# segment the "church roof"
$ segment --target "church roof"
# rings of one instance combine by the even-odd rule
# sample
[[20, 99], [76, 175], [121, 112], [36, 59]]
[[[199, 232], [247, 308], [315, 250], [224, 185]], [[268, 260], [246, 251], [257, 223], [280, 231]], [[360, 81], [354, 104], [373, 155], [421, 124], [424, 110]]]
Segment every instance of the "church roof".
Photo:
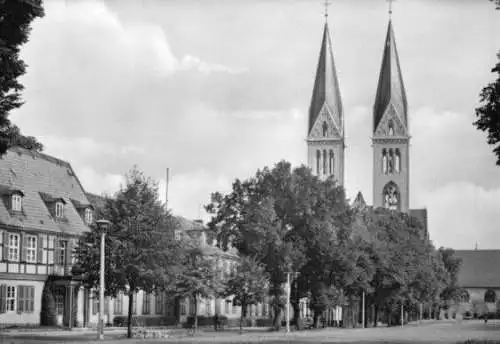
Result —
[[325, 23], [323, 36], [313, 91], [309, 112], [309, 118], [308, 133], [310, 133], [314, 125], [317, 118], [325, 105], [335, 120], [341, 134], [343, 133], [343, 113], [340, 93], [332, 49], [332, 45], [327, 22]]
[[406, 94], [401, 71], [392, 22], [389, 21], [379, 79], [374, 107], [374, 133], [380, 122], [390, 105], [392, 105], [395, 111], [400, 117], [405, 126], [407, 126], [407, 103]]
[[455, 250], [455, 256], [462, 259], [462, 263], [458, 277], [458, 282], [461, 287], [470, 288], [476, 287], [479, 288], [500, 288], [500, 275], [498, 272], [498, 262], [500, 262], [500, 250]]
[[[4, 195], [12, 190], [23, 193], [22, 206], [22, 211], [18, 213], [10, 211], [8, 204], [4, 197], [0, 203], [0, 225], [11, 226], [23, 228], [27, 230], [56, 232], [77, 235], [90, 230], [85, 223], [80, 210], [90, 206], [89, 201], [81, 184], [69, 163], [48, 155], [18, 147], [14, 147], [8, 150], [6, 154], [0, 159], [0, 187]], [[57, 201], [65, 203], [63, 219], [56, 219], [52, 211], [52, 204]]]

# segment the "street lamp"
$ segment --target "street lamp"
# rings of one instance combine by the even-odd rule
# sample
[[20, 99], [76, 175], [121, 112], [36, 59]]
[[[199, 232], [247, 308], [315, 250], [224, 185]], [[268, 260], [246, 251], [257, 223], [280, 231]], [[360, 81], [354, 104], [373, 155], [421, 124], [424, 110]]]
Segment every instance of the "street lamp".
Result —
[[105, 234], [111, 224], [110, 221], [104, 220], [102, 219], [95, 222], [101, 235], [100, 250], [100, 282], [99, 313], [97, 331], [98, 329], [98, 340], [103, 340], [104, 326], [104, 283], [105, 261]]

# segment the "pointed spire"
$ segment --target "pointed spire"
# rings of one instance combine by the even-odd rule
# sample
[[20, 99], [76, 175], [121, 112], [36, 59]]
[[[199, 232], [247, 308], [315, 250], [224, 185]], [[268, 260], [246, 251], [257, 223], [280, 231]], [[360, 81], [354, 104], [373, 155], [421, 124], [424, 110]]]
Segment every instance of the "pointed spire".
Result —
[[391, 18], [389, 21], [386, 38], [376, 97], [374, 107], [374, 132], [375, 132], [383, 116], [391, 105], [401, 121], [403, 126], [407, 128], [407, 103], [406, 94], [401, 71], [392, 23]]
[[360, 190], [352, 204], [352, 208], [359, 210], [363, 210], [366, 206], [366, 203], [362, 194]]
[[327, 108], [334, 121], [340, 135], [343, 136], [343, 120], [342, 107], [338, 81], [336, 71], [332, 49], [332, 46], [327, 22], [325, 22], [322, 42], [316, 74], [313, 92], [309, 112], [309, 117], [308, 134], [310, 134], [313, 127], [324, 106]]

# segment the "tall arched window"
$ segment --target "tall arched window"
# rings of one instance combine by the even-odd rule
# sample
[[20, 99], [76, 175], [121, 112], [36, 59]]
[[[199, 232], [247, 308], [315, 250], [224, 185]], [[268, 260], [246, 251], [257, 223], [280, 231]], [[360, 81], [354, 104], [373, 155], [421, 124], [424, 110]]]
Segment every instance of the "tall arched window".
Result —
[[323, 137], [326, 137], [328, 132], [328, 126], [326, 122], [323, 122], [322, 129]]
[[385, 208], [393, 210], [398, 210], [399, 212], [400, 206], [400, 195], [398, 186], [393, 182], [392, 181], [385, 185], [385, 186], [383, 190], [383, 204]]
[[323, 150], [323, 174], [327, 174], [327, 154], [326, 150]]
[[396, 149], [395, 152], [395, 172], [398, 173], [401, 171], [401, 155], [399, 149]]
[[388, 173], [391, 174], [394, 172], [394, 153], [392, 147], [390, 150], [389, 148], [388, 159]]
[[329, 174], [332, 175], [334, 174], [334, 154], [333, 150], [330, 150], [329, 153]]
[[316, 174], [319, 175], [320, 173], [320, 166], [321, 154], [320, 150], [317, 150], [316, 157]]
[[387, 174], [387, 163], [388, 165], [387, 158], [387, 153], [386, 149], [383, 149], [382, 152], [382, 168], [383, 174]]
[[388, 135], [390, 136], [394, 136], [394, 124], [392, 119], [388, 121]]

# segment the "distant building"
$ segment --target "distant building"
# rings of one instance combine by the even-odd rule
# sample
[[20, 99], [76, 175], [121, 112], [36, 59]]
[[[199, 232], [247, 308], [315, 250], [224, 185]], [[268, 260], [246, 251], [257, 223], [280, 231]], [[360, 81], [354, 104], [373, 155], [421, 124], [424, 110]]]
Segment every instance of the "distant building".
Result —
[[479, 316], [487, 312], [490, 313], [496, 312], [500, 307], [499, 301], [500, 297], [500, 276], [498, 268], [494, 262], [500, 262], [500, 250], [455, 250], [455, 256], [462, 260], [460, 271], [458, 277], [458, 284], [465, 290], [459, 303], [452, 306], [449, 311], [456, 314], [461, 313], [470, 312], [472, 316], [476, 315]]

